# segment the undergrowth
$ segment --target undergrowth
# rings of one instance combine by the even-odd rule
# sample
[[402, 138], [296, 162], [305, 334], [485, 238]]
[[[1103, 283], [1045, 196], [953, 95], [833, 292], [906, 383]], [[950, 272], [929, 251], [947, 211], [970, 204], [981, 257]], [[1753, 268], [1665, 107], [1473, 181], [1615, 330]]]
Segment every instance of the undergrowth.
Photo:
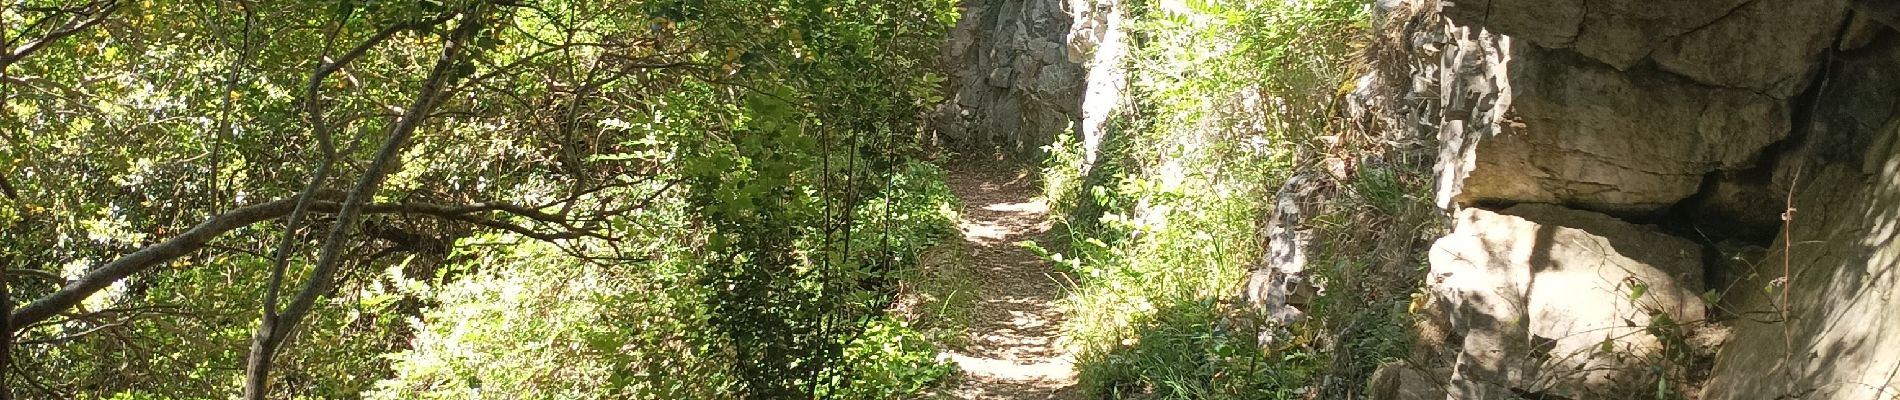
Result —
[[[1377, 156], [1387, 151], [1344, 131], [1336, 105], [1357, 70], [1355, 56], [1366, 41], [1365, 3], [1348, 0], [1302, 2], [1211, 0], [1163, 4], [1136, 1], [1123, 4], [1135, 50], [1125, 64], [1131, 85], [1102, 142], [1102, 161], [1083, 171], [1081, 141], [1069, 134], [1050, 146], [1044, 172], [1045, 194], [1069, 234], [1069, 248], [1040, 250], [1079, 278], [1064, 306], [1069, 316], [1063, 332], [1077, 353], [1080, 384], [1091, 398], [1284, 399], [1360, 397], [1372, 368], [1403, 353], [1409, 344], [1407, 300], [1415, 289], [1433, 213], [1425, 197], [1430, 167]], [[1316, 171], [1328, 159], [1347, 159], [1349, 172], [1320, 178], [1330, 203], [1318, 209], [1308, 275], [1323, 287], [1302, 321], [1286, 327], [1267, 323], [1261, 309], [1237, 300], [1249, 268], [1261, 266], [1266, 241], [1263, 232], [1277, 189], [1296, 173]]]
[[[558, 256], [560, 249], [510, 234], [492, 234], [465, 240], [466, 247], [492, 250], [469, 253], [467, 262], [449, 269], [467, 276], [435, 288], [392, 269], [390, 290], [417, 296], [436, 306], [409, 321], [417, 332], [408, 350], [387, 356], [398, 374], [377, 384], [367, 398], [467, 399], [472, 398], [739, 398], [747, 394], [738, 369], [737, 342], [704, 327], [713, 313], [704, 300], [718, 289], [694, 284], [703, 275], [696, 252], [686, 247], [660, 248], [650, 262], [628, 265], [588, 263]], [[853, 251], [878, 256], [890, 251], [891, 272], [870, 274], [858, 281], [870, 289], [853, 292], [853, 302], [871, 307], [896, 302], [912, 283], [881, 287], [877, 282], [929, 282], [910, 278], [933, 274], [920, 259], [954, 233], [955, 201], [938, 167], [912, 160], [895, 168], [887, 191], [857, 210], [860, 233]], [[869, 309], [853, 321], [859, 328], [831, 339], [842, 355], [824, 381], [811, 383], [815, 397], [837, 399], [891, 399], [917, 394], [953, 375], [955, 366], [937, 359], [932, 337], [939, 334], [938, 318], [907, 314], [893, 304], [895, 313]], [[686, 234], [691, 228], [671, 219], [682, 211], [664, 208], [637, 222], [663, 238]], [[925, 307], [945, 307], [938, 298], [924, 303]], [[787, 278], [811, 280], [817, 276], [808, 273]]]

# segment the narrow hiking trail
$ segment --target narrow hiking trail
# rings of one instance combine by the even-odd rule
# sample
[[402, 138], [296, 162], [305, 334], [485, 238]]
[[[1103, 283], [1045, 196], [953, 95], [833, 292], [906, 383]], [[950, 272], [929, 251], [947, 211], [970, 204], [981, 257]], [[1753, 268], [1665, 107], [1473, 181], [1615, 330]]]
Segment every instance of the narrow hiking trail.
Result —
[[952, 166], [948, 184], [965, 205], [959, 227], [971, 252], [969, 266], [980, 299], [975, 303], [966, 348], [947, 354], [963, 369], [963, 376], [949, 393], [957, 399], [1066, 399], [1075, 397], [1073, 357], [1056, 342], [1064, 317], [1055, 304], [1063, 293], [1062, 282], [1070, 281], [1037, 255], [1015, 243], [1026, 240], [1049, 245], [1048, 205], [1035, 199], [1040, 187], [1031, 177], [981, 163], [966, 163]]

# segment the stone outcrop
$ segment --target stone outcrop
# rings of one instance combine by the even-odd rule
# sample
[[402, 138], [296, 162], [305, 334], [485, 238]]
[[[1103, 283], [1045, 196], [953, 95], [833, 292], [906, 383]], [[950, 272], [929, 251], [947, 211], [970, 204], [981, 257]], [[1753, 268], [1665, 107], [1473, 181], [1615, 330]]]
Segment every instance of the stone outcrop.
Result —
[[[1243, 300], [1263, 310], [1271, 322], [1285, 327], [1304, 316], [1306, 307], [1318, 289], [1311, 285], [1306, 274], [1308, 253], [1314, 240], [1314, 232], [1308, 225], [1311, 219], [1319, 214], [1308, 209], [1321, 200], [1318, 196], [1325, 181], [1309, 174], [1299, 174], [1288, 179], [1276, 193], [1266, 229], [1268, 242], [1265, 258], [1249, 269], [1247, 286], [1242, 293]], [[1263, 346], [1272, 343], [1274, 338], [1272, 330], [1262, 330], [1257, 337]]]
[[1480, 27], [1548, 49], [1567, 49], [1621, 71], [1651, 60], [1663, 70], [1712, 86], [1748, 89], [1783, 98], [1798, 92], [1815, 65], [1812, 61], [1832, 40], [1846, 11], [1846, 0], [1786, 1], [1739, 0], [1671, 1], [1632, 0], [1568, 0], [1546, 1], [1506, 0], [1457, 1], [1444, 13], [1459, 25]]
[[1701, 321], [1706, 307], [1700, 299], [1702, 271], [1700, 246], [1687, 240], [1659, 233], [1601, 214], [1546, 205], [1520, 205], [1498, 212], [1476, 209], [1461, 210], [1452, 233], [1436, 242], [1430, 252], [1431, 309], [1424, 314], [1443, 320], [1431, 322], [1448, 328], [1443, 333], [1454, 348], [1450, 392], [1456, 398], [1502, 398], [1512, 390], [1598, 398], [1615, 395], [1614, 390], [1651, 379], [1638, 362], [1664, 351], [1659, 339], [1644, 332], [1656, 321]]
[[[1703, 400], [1760, 399], [1763, 393], [1794, 393], [1805, 399], [1890, 399], [1900, 397], [1900, 292], [1900, 43], [1887, 31], [1884, 39], [1857, 52], [1841, 54], [1826, 79], [1827, 88], [1816, 95], [1813, 120], [1799, 142], [1781, 156], [1773, 177], [1778, 182], [1796, 181], [1792, 202], [1796, 209], [1789, 227], [1770, 245], [1775, 251], [1748, 270], [1731, 272], [1738, 277], [1729, 296], [1730, 307], [1746, 317], [1731, 320], [1735, 335], [1717, 356]], [[1785, 269], [1793, 277], [1780, 284]]]
[[1563, 204], [1619, 214], [1653, 213], [1696, 194], [1705, 176], [1713, 172], [1751, 168], [1764, 147], [1787, 137], [1791, 115], [1787, 98], [1763, 93], [1760, 88], [1714, 86], [1645, 64], [1621, 70], [1570, 50], [1552, 49], [1487, 31], [1450, 25], [1445, 28], [1443, 57], [1436, 91], [1440, 98], [1439, 205], [1532, 202]]
[[1370, 116], [1393, 129], [1440, 140], [1434, 194], [1457, 226], [1432, 248], [1416, 361], [1382, 367], [1371, 390], [1376, 399], [1624, 398], [1618, 390], [1707, 399], [1805, 398], [1826, 399], [1900, 398], [1900, 305], [1890, 294], [1900, 288], [1900, 65], [1900, 7], [1889, 1], [1643, 0], [1410, 0], [1378, 2], [1386, 43], [1366, 81], [1396, 92]]
[[1077, 16], [1087, 17], [1092, 8], [1078, 10], [1075, 4], [1061, 0], [964, 0], [961, 6], [963, 16], [951, 34], [943, 53], [949, 65], [957, 66], [951, 79], [951, 95], [932, 117], [938, 139], [953, 148], [984, 151], [995, 149], [1008, 153], [1034, 155], [1060, 133], [1071, 129], [1080, 116], [1086, 57], [1098, 36], [1090, 34], [1097, 28], [1084, 23], [1077, 32]]

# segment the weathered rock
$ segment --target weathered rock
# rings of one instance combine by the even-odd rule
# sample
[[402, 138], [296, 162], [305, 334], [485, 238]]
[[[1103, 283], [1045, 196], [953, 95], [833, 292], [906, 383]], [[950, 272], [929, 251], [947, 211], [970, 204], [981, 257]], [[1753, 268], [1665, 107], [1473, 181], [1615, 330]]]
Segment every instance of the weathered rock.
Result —
[[1508, 35], [1521, 40], [1528, 40], [1543, 46], [1553, 48], [1567, 47], [1576, 42], [1585, 16], [1585, 3], [1579, 0], [1541, 1], [1499, 0], [1448, 1], [1444, 14], [1463, 26], [1482, 26], [1491, 31]]
[[1748, 260], [1753, 270], [1729, 272], [1736, 277], [1724, 297], [1743, 318], [1732, 320], [1733, 336], [1720, 351], [1702, 397], [1711, 400], [1750, 399], [1791, 395], [1811, 399], [1891, 399], [1900, 389], [1900, 331], [1900, 241], [1900, 154], [1892, 144], [1900, 140], [1900, 42], [1886, 39], [1839, 60], [1839, 68], [1828, 77], [1830, 85], [1816, 97], [1812, 123], [1801, 127], [1799, 143], [1781, 156], [1775, 180], [1795, 182], [1793, 219], [1773, 243], [1766, 259]]
[[1746, 3], [1709, 24], [1675, 37], [1657, 49], [1652, 56], [1661, 68], [1713, 86], [1744, 89], [1761, 92], [1777, 98], [1790, 97], [1807, 86], [1809, 72], [1815, 68], [1822, 52], [1831, 46], [1847, 12], [1846, 0], [1770, 1], [1757, 0]]
[[[1499, 212], [1460, 210], [1457, 229], [1432, 250], [1431, 299], [1420, 313], [1421, 342], [1439, 345], [1414, 352], [1430, 364], [1448, 363], [1453, 371], [1415, 370], [1445, 381], [1448, 398], [1621, 398], [1603, 391], [1657, 389], [1644, 360], [1666, 344], [1641, 328], [1654, 314], [1685, 322], [1703, 320], [1700, 247], [1677, 238], [1578, 208], [1667, 223], [1681, 235], [1728, 242], [1705, 255], [1717, 261], [1707, 272], [1727, 327], [1702, 322], [1667, 333], [1672, 383], [1700, 389], [1703, 399], [1811, 398], [1900, 399], [1900, 307], [1891, 294], [1900, 288], [1900, 34], [1900, 3], [1886, 0], [1765, 1], [1761, 0], [1448, 0], [1447, 22], [1405, 24], [1411, 59], [1386, 57], [1410, 62], [1409, 104], [1385, 111], [1405, 129], [1436, 133], [1441, 140], [1437, 198], [1445, 208], [1518, 206]], [[1712, 372], [1698, 367], [1718, 345]], [[1779, 228], [1791, 193], [1790, 228]]]
[[1069, 55], [1070, 40], [1085, 40], [1092, 36], [1071, 34], [1074, 17], [1061, 0], [965, 0], [962, 5], [963, 17], [951, 33], [943, 51], [946, 61], [957, 68], [952, 78], [953, 98], [932, 117], [937, 136], [951, 147], [983, 151], [993, 148], [1020, 154], [1034, 153], [1058, 134], [1070, 128], [1079, 117], [1081, 86], [1086, 70]]
[[[1483, 138], [1500, 136], [1504, 127], [1503, 118], [1511, 103], [1512, 90], [1504, 66], [1509, 57], [1510, 40], [1481, 30], [1445, 24], [1440, 28], [1418, 35], [1415, 45], [1426, 55], [1412, 77], [1414, 84], [1408, 97], [1438, 100], [1418, 102], [1402, 120], [1415, 121], [1420, 129], [1434, 131], [1440, 149], [1435, 167], [1436, 182], [1434, 186], [1438, 206], [1448, 209], [1465, 192], [1466, 179], [1478, 163], [1476, 148]], [[1429, 55], [1439, 52], [1434, 59]]]
[[1495, 32], [1531, 41], [1546, 48], [1573, 48], [1588, 57], [1621, 69], [1631, 67], [1646, 57], [1663, 41], [1719, 19], [1729, 11], [1751, 0], [1660, 1], [1636, 0], [1567, 0], [1545, 1], [1523, 0], [1473, 0], [1451, 2], [1444, 14], [1462, 25], [1481, 26]]
[[[1309, 174], [1301, 174], [1288, 179], [1276, 193], [1267, 228], [1268, 246], [1266, 257], [1250, 269], [1247, 286], [1242, 295], [1244, 300], [1264, 311], [1276, 324], [1287, 325], [1303, 317], [1306, 305], [1315, 293], [1306, 276], [1307, 259], [1314, 234], [1311, 228], [1307, 226], [1308, 219], [1317, 215], [1307, 209], [1316, 203], [1315, 196], [1325, 181]], [[1259, 338], [1263, 344], [1272, 342], [1271, 332], [1262, 330]]]
[[1008, 68], [995, 68], [988, 73], [985, 81], [989, 86], [997, 88], [1009, 88], [1011, 85], [1011, 78], [1014, 72]]
[[[1482, 106], [1511, 109], [1495, 126], [1474, 126], [1488, 121], [1473, 118], [1461, 127], [1450, 124], [1441, 135], [1446, 151], [1459, 151], [1440, 159], [1440, 203], [1530, 202], [1555, 203], [1614, 213], [1639, 214], [1661, 210], [1697, 192], [1704, 176], [1712, 171], [1742, 169], [1751, 166], [1763, 148], [1787, 135], [1790, 113], [1785, 101], [1747, 90], [1710, 87], [1645, 68], [1623, 72], [1578, 58], [1571, 53], [1517, 44], [1508, 55], [1497, 58], [1507, 64], [1484, 67], [1488, 76], [1498, 77], [1497, 68], [1505, 68], [1510, 80], [1495, 86], [1514, 89], [1513, 95]], [[1448, 118], [1461, 107], [1446, 107]], [[1480, 93], [1488, 87], [1467, 90]]]
[[1890, 30], [1891, 28], [1875, 20], [1865, 13], [1855, 13], [1843, 31], [1842, 35], [1837, 44], [1837, 49], [1843, 51], [1849, 51], [1861, 48], [1871, 43], [1882, 34]]
[[1037, 39], [1033, 39], [1028, 42], [1029, 52], [1033, 58], [1045, 65], [1056, 65], [1067, 61], [1066, 50], [1066, 46], [1060, 43], [1047, 40]]
[[1502, 398], [1514, 390], [1528, 392], [1604, 394], [1615, 392], [1618, 385], [1645, 381], [1644, 370], [1632, 362], [1659, 353], [1663, 344], [1644, 330], [1661, 316], [1677, 322], [1702, 320], [1700, 247], [1694, 243], [1617, 220], [1606, 215], [1547, 205], [1526, 204], [1495, 212], [1479, 209], [1461, 210], [1452, 233], [1435, 243], [1430, 253], [1431, 271], [1427, 284], [1454, 337], [1464, 337], [1449, 386], [1454, 398]]
[[1478, 26], [1550, 49], [1572, 49], [1593, 60], [1624, 71], [1652, 57], [1662, 69], [1714, 86], [1744, 88], [1784, 99], [1799, 91], [1819, 54], [1829, 46], [1845, 14], [1847, 0], [1785, 1], [1738, 0], [1668, 1], [1634, 0], [1476, 0], [1451, 2], [1444, 13], [1460, 24]]
[[1388, 362], [1376, 368], [1370, 380], [1368, 397], [1372, 400], [1442, 400], [1447, 398], [1447, 394], [1443, 387], [1444, 383], [1433, 379], [1433, 374], [1416, 369], [1402, 362]]
[[1853, 10], [1874, 20], [1879, 21], [1894, 29], [1900, 29], [1900, 3], [1887, 0], [1853, 0], [1850, 4]]

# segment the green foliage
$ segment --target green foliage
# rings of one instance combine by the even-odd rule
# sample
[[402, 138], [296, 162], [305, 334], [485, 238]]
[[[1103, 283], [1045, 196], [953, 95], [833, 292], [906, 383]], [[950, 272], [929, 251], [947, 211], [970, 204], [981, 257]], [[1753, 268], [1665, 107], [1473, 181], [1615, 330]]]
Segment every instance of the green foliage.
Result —
[[937, 350], [928, 337], [904, 322], [888, 319], [876, 319], [862, 329], [861, 335], [846, 348], [843, 363], [853, 369], [829, 384], [817, 396], [822, 398], [871, 400], [901, 398], [919, 393], [957, 371], [956, 366], [937, 359]]
[[697, 304], [707, 290], [687, 284], [683, 276], [696, 270], [686, 259], [643, 266], [602, 266], [562, 258], [557, 249], [511, 236], [465, 240], [464, 246], [507, 245], [469, 262], [482, 269], [439, 289], [428, 289], [423, 301], [438, 304], [424, 315], [411, 321], [417, 330], [410, 349], [390, 356], [399, 375], [379, 383], [369, 398], [407, 399], [532, 398], [710, 398], [731, 393], [736, 388], [722, 338], [702, 332], [708, 315]]
[[1089, 389], [1107, 398], [1208, 399], [1212, 398], [1305, 399], [1303, 385], [1316, 375], [1319, 360], [1310, 352], [1261, 352], [1252, 333], [1237, 329], [1228, 322], [1232, 310], [1203, 303], [1178, 303], [1164, 306], [1143, 320], [1135, 331], [1105, 355], [1079, 366], [1080, 372], [1091, 383]]
[[935, 246], [925, 249], [918, 261], [918, 265], [900, 276], [899, 280], [904, 284], [893, 310], [927, 336], [930, 342], [952, 349], [961, 349], [969, 344], [968, 331], [972, 325], [980, 287], [974, 275], [975, 266], [969, 256], [971, 250], [966, 242], [947, 240]]
[[[916, 392], [949, 374], [922, 332], [887, 310], [903, 280], [916, 276], [921, 253], [954, 231], [954, 204], [939, 169], [916, 161], [917, 116], [940, 99], [937, 47], [956, 15], [951, 0], [836, 1], [669, 0], [629, 3], [606, 0], [196, 3], [124, 0], [100, 22], [7, 65], [0, 83], [0, 173], [8, 187], [0, 205], [0, 262], [51, 277], [8, 280], [6, 297], [17, 304], [42, 298], [76, 277], [239, 207], [295, 196], [324, 159], [314, 127], [323, 126], [337, 142], [336, 173], [316, 185], [328, 194], [355, 181], [446, 45], [443, 20], [480, 3], [494, 6], [466, 57], [453, 65], [457, 77], [371, 201], [382, 204], [519, 205], [529, 212], [389, 213], [370, 216], [349, 240], [341, 276], [276, 360], [273, 398], [891, 398]], [[65, 314], [19, 332], [8, 388], [26, 398], [223, 398], [237, 389], [271, 265], [269, 243], [287, 232], [277, 217], [210, 238], [210, 245], [139, 271]], [[55, 31], [72, 2], [26, 1], [0, 5], [7, 47]], [[309, 274], [313, 243], [334, 221], [321, 211], [299, 231], [286, 281], [292, 288]], [[314, 71], [334, 61], [334, 74], [313, 82]]]
[[1046, 195], [1066, 217], [1072, 240], [1067, 253], [1048, 256], [1072, 268], [1081, 281], [1065, 304], [1070, 316], [1064, 333], [1077, 350], [1082, 387], [1096, 397], [1209, 399], [1306, 398], [1331, 360], [1324, 353], [1304, 346], [1304, 329], [1267, 331], [1264, 335], [1294, 338], [1262, 351], [1263, 317], [1249, 307], [1232, 304], [1247, 267], [1263, 257], [1258, 233], [1275, 190], [1303, 160], [1296, 157], [1312, 138], [1325, 134], [1334, 116], [1331, 105], [1363, 26], [1363, 2], [1340, 0], [1309, 2], [1218, 0], [1174, 3], [1132, 2], [1125, 5], [1135, 51], [1126, 62], [1130, 85], [1126, 107], [1113, 116], [1103, 150], [1104, 163], [1083, 175], [1079, 167], [1081, 150], [1073, 137], [1058, 138], [1045, 169]]

